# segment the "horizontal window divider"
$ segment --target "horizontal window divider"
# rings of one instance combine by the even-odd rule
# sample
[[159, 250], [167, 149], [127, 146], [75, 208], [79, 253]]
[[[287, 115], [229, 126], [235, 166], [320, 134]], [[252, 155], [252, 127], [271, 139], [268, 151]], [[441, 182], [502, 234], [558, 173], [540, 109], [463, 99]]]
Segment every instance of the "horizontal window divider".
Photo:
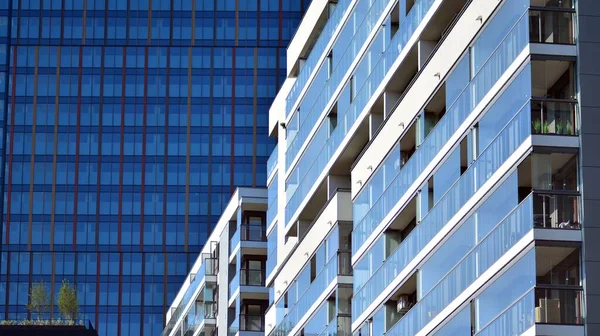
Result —
[[561, 7], [552, 7], [536, 6], [532, 5], [531, 7], [530, 5], [530, 10], [536, 11], [553, 12], [558, 12], [571, 13], [575, 14], [576, 12], [577, 11], [573, 8]]

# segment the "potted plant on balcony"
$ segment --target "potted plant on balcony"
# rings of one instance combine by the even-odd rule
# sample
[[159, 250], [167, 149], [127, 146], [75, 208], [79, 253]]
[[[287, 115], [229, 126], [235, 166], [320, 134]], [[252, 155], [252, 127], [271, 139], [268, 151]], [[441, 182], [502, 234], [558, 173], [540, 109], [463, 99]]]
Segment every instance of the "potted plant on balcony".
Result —
[[543, 130], [542, 132], [543, 134], [547, 134], [551, 133], [549, 131], [549, 125], [548, 121], [544, 121], [543, 126]]
[[564, 128], [564, 127], [561, 121], [559, 120], [557, 120], [555, 124], [555, 128], [556, 132], [554, 133], [559, 134], [563, 134]]
[[534, 134], [540, 134], [541, 130], [541, 123], [540, 119], [537, 119], [533, 121], [533, 128]]
[[570, 121], [568, 120], [567, 119], [565, 130], [565, 134], [568, 135], [574, 135], [573, 131], [573, 127]]

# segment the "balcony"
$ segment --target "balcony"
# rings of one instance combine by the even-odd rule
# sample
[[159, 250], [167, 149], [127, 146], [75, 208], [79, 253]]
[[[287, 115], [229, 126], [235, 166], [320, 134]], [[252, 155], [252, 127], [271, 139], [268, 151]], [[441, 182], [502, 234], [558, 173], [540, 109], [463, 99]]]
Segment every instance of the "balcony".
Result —
[[[432, 0], [416, 1], [385, 48], [384, 53], [371, 50], [374, 54], [370, 69], [365, 69], [363, 84], [359, 87], [353, 100], [345, 106], [338, 105], [335, 126], [332, 130], [328, 122], [321, 123], [313, 137], [308, 142], [305, 148], [300, 155], [300, 147], [305, 142], [304, 136], [300, 135], [296, 136], [286, 152], [286, 165], [290, 165], [290, 171], [286, 186], [287, 205], [285, 215], [286, 231], [300, 215], [302, 202], [310, 200], [314, 192], [314, 187], [320, 185], [325, 172], [329, 170], [331, 160], [339, 151], [342, 144], [359, 119], [363, 115], [363, 111], [384, 80], [384, 78], [401, 53], [408, 52], [407, 46], [418, 27], [424, 24], [424, 20], [434, 4]], [[326, 87], [316, 99], [312, 109], [307, 109], [307, 114], [324, 112], [329, 98], [330, 87]], [[339, 82], [334, 73], [325, 85]], [[312, 118], [304, 121], [312, 129], [318, 117], [311, 123]], [[381, 7], [380, 2], [375, 0], [370, 10]], [[301, 126], [299, 134], [305, 129], [308, 134], [308, 127]], [[292, 168], [292, 160], [297, 157], [297, 164]], [[369, 25], [368, 30], [373, 30]]]
[[568, 135], [572, 136], [577, 135], [576, 122], [576, 102], [554, 101], [548, 101], [534, 100], [532, 103], [532, 133], [539, 135]]
[[[400, 154], [388, 156], [371, 176], [357, 196], [354, 203], [355, 223], [353, 253], [358, 252], [385, 217], [411, 187], [409, 183], [414, 182], [427, 166], [438, 154], [440, 150], [474, 109], [521, 51], [528, 43], [561, 44], [574, 44], [573, 31], [573, 10], [563, 8], [553, 9], [534, 6], [535, 10], [528, 10], [500, 44], [464, 90], [458, 95], [458, 99], [448, 101], [444, 107], [445, 115], [433, 123], [415, 152], [407, 156], [404, 148], [391, 150]], [[546, 72], [546, 78], [535, 78], [534, 83], [548, 84], [541, 93], [535, 86], [532, 97], [544, 97], [548, 99], [562, 99], [562, 102], [534, 102], [533, 110], [540, 112], [532, 116], [533, 134], [543, 134], [577, 135], [577, 128], [575, 124], [576, 106], [575, 101], [567, 101], [575, 97], [570, 89], [567, 95], [557, 95], [545, 89], [552, 88], [549, 81], [559, 79], [564, 80], [561, 73], [562, 67], [555, 67], [552, 63], [553, 74]], [[397, 166], [391, 174], [387, 173], [385, 184], [381, 183], [384, 168], [388, 169]], [[501, 13], [494, 20], [512, 20]], [[408, 132], [406, 138], [414, 137], [414, 133]], [[532, 1], [532, 5], [537, 5], [537, 1]], [[431, 105], [425, 109], [431, 110]], [[575, 82], [566, 80], [570, 84]]]
[[529, 34], [530, 38], [530, 42], [535, 43], [560, 44], [575, 44], [573, 24], [575, 11], [571, 9], [565, 9], [536, 7], [532, 7], [529, 13], [530, 29]]
[[234, 257], [238, 252], [242, 255], [250, 254], [257, 255], [266, 255], [267, 243], [265, 226], [261, 224], [259, 225], [247, 225], [243, 224], [232, 236], [230, 240], [229, 250], [230, 252], [230, 262], [233, 262]]
[[338, 316], [331, 321], [330, 321], [326, 328], [318, 336], [351, 336], [350, 324], [351, 326], [351, 317], [347, 316]]
[[536, 192], [533, 196], [533, 217], [534, 227], [538, 228], [561, 229], [580, 229], [579, 215], [580, 203], [580, 198], [578, 195], [560, 194], [555, 194], [544, 192]]
[[536, 241], [536, 247], [532, 249], [525, 248], [515, 262], [498, 276], [493, 278], [482, 291], [478, 291], [476, 297], [469, 299], [463, 295], [466, 305], [461, 306], [462, 311], [455, 315], [437, 331], [433, 335], [480, 335], [484, 336], [501, 335], [584, 335], [583, 322], [583, 290], [581, 286], [581, 249], [556, 242], [548, 244]]
[[214, 258], [206, 258], [200, 267], [197, 276], [204, 277], [205, 282], [210, 283], [216, 283], [216, 276], [218, 272], [218, 259]]
[[236, 318], [231, 324], [228, 329], [228, 336], [234, 336], [238, 335], [241, 336], [260, 336], [264, 335], [265, 325], [265, 319], [264, 315], [256, 314], [239, 314]]
[[240, 282], [242, 286], [265, 286], [264, 270], [250, 269], [241, 269], [240, 272], [241, 276], [241, 280]]
[[252, 300], [268, 300], [268, 289], [265, 285], [265, 269], [246, 269], [242, 268], [232, 279], [229, 284], [229, 302], [230, 306], [235, 303], [235, 299], [239, 296], [243, 300], [249, 299]]
[[259, 332], [264, 332], [265, 326], [265, 320], [264, 315], [250, 314], [239, 314], [240, 327], [240, 331]]
[[216, 284], [216, 275], [218, 271], [218, 263], [216, 258], [210, 258], [210, 254], [202, 254], [201, 256], [203, 260], [197, 274], [190, 274], [189, 279], [190, 283], [184, 295], [177, 308], [175, 308], [167, 325], [168, 327], [163, 330], [162, 336], [168, 336], [176, 324], [177, 320], [184, 314], [186, 308], [194, 298], [197, 292], [200, 293], [207, 283], [212, 283]]
[[[373, 178], [367, 182], [355, 199], [354, 206], [354, 218], [355, 228], [353, 232], [353, 254], [357, 254], [363, 245], [368, 242], [370, 237], [409, 190], [413, 189], [413, 184], [419, 184], [418, 178], [434, 159], [463, 123], [477, 108], [480, 103], [526, 46], [527, 20], [521, 19], [500, 43], [494, 52], [454, 101], [447, 105], [445, 113], [429, 131], [411, 156], [405, 156], [404, 149], [396, 151], [400, 156], [389, 156], [379, 167], [394, 166], [396, 161], [403, 163], [388, 180], [383, 186], [375, 176], [383, 174], [381, 168], [373, 174]], [[369, 188], [376, 190], [370, 194]], [[496, 17], [495, 20], [508, 18]], [[523, 78], [522, 82], [528, 81]]]
[[[525, 294], [522, 298], [507, 309], [503, 313], [474, 335], [481, 336], [508, 335], [519, 335], [524, 333], [537, 324], [578, 326], [583, 324], [582, 312], [583, 302], [583, 290], [579, 289], [562, 289], [544, 288], [536, 287]], [[537, 332], [534, 334], [543, 334]]]
[[[449, 238], [418, 271], [421, 275], [421, 282], [416, 286], [417, 274], [400, 283], [400, 287], [390, 294], [393, 299], [414, 292], [416, 287], [421, 299], [408, 305], [409, 309], [406, 313], [391, 330], [392, 335], [416, 334], [439, 313], [473, 283], [530, 231], [536, 229], [535, 234], [531, 237], [563, 241], [571, 240], [569, 232], [580, 234], [576, 229], [580, 229], [579, 214], [580, 198], [573, 189], [558, 191], [532, 191], [525, 197], [513, 211], [501, 212], [506, 206], [497, 206], [494, 214], [502, 219], [504, 212], [509, 214], [487, 234], [481, 226], [487, 219], [479, 212], [484, 206], [489, 209], [492, 203], [480, 205], [477, 211], [465, 219], [460, 229]], [[391, 264], [388, 259], [362, 289], [355, 291], [353, 302], [353, 315], [355, 319], [396, 279], [405, 262], [400, 259], [393, 259]], [[570, 262], [551, 264], [547, 262], [539, 267], [538, 283], [565, 285], [578, 285], [578, 270], [573, 268], [573, 252], [567, 249], [560, 250], [556, 248], [550, 253], [539, 247], [540, 259], [555, 262], [563, 258]], [[514, 173], [489, 197], [489, 202], [493, 202], [519, 182], [519, 193], [532, 188], [531, 179], [529, 173], [531, 156], [518, 167], [518, 174]], [[478, 243], [469, 233], [476, 232], [484, 238], [463, 258], [458, 248], [452, 249], [453, 259], [461, 261], [455, 265], [450, 263], [450, 256], [436, 257], [440, 253], [445, 253], [448, 244], [455, 246]], [[568, 185], [569, 178], [561, 179], [555, 174], [554, 185]], [[570, 166], [570, 158], [559, 156], [547, 161], [552, 162], [567, 161], [566, 167]], [[554, 235], [544, 235], [546, 229], [556, 230]], [[431, 278], [431, 275], [447, 274], [443, 279]], [[427, 283], [423, 282], [423, 277], [429, 277]], [[567, 168], [565, 177], [571, 176]], [[439, 265], [441, 259], [444, 263]]]
[[[274, 331], [275, 335], [287, 335], [296, 329], [297, 325], [305, 316], [312, 306], [321, 302], [319, 299], [334, 281], [336, 281], [338, 276], [348, 276], [352, 274], [352, 268], [350, 262], [350, 252], [339, 252], [331, 258], [324, 267], [317, 275], [305, 291], [300, 293], [295, 305], [291, 307], [286, 315], [278, 324]], [[283, 302], [282, 298], [279, 303]]]
[[[343, 24], [342, 20], [344, 15], [349, 8], [351, 0], [339, 0], [330, 15], [321, 31], [319, 33], [315, 43], [309, 50], [301, 69], [299, 69], [294, 84], [286, 98], [286, 118], [291, 115], [292, 107], [296, 105], [296, 102], [307, 84], [311, 84], [314, 80], [308, 81], [315, 69], [319, 68], [319, 61], [322, 57], [325, 51], [327, 46], [340, 25]], [[346, 45], [350, 42], [346, 39], [339, 42], [334, 42], [334, 44], [342, 44]], [[289, 42], [292, 46], [298, 42], [294, 38]], [[288, 71], [293, 70], [296, 66], [290, 68], [288, 63]]]
[[190, 311], [188, 315], [188, 329], [186, 332], [186, 336], [198, 335], [199, 333], [203, 333], [208, 336], [213, 331], [216, 326], [217, 310], [217, 302], [205, 302], [197, 301], [194, 307]]
[[340, 285], [324, 302], [314, 313], [312, 313], [309, 319], [304, 325], [299, 333], [300, 335], [347, 336], [351, 336], [351, 318], [349, 314], [352, 291], [352, 287], [345, 285]]
[[[391, 335], [416, 335], [439, 314], [443, 311], [483, 275], [529, 232], [534, 228], [533, 219], [535, 193], [532, 193], [509, 215], [500, 223], [459, 263], [415, 304], [410, 308], [386, 334]], [[582, 324], [581, 318], [580, 257], [578, 248], [540, 245], [535, 248], [535, 272], [537, 287], [535, 297], [535, 323], [562, 324]], [[494, 309], [499, 310], [501, 306], [489, 308], [482, 302], [479, 309], [484, 309], [488, 317]], [[493, 331], [490, 335], [515, 335], [515, 333]], [[494, 284], [510, 286], [510, 283], [495, 279]], [[478, 330], [484, 331], [487, 327], [477, 325]], [[494, 290], [492, 292], [499, 293], [502, 291]]]

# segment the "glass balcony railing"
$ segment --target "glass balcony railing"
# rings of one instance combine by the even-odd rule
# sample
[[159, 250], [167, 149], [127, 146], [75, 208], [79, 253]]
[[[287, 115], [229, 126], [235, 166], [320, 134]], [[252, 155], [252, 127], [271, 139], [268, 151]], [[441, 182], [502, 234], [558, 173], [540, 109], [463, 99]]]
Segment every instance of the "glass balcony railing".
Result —
[[[390, 0], [358, 0], [353, 10], [349, 23], [344, 26], [333, 48], [333, 68], [329, 69], [327, 64], [321, 67], [307, 91], [299, 107], [291, 118], [287, 133], [286, 170], [289, 168], [312, 129], [317, 125], [319, 117], [324, 111], [337, 88], [343, 84], [342, 80], [345, 74], [349, 71], [361, 48], [374, 28], [375, 24], [381, 16]], [[288, 108], [293, 108], [290, 103]]]
[[577, 135], [577, 117], [577, 102], [553, 101], [545, 101], [535, 100], [532, 105], [532, 130], [533, 134], [554, 135]]
[[352, 301], [353, 319], [357, 319], [375, 299], [399, 274], [449, 221], [475, 193], [510, 156], [524, 141], [530, 134], [530, 105], [528, 102], [492, 142], [435, 205], [417, 226], [400, 244], [396, 249], [383, 263], [355, 294]]
[[267, 209], [266, 217], [267, 221], [267, 225], [268, 225], [272, 224], [278, 212], [278, 206], [277, 201], [278, 203], [278, 198], [276, 195], [272, 203], [270, 203]]
[[[433, 159], [497, 81], [513, 62], [528, 43], [528, 22], [525, 12], [522, 17], [507, 35], [477, 74], [473, 78], [469, 84], [463, 91], [406, 163], [399, 171], [387, 188], [374, 188], [382, 191], [380, 195], [375, 195], [375, 200], [366, 212], [360, 208], [362, 204], [361, 197], [371, 181], [366, 184], [354, 203], [355, 225], [352, 235], [353, 247], [353, 254], [357, 252], [371, 234], [417, 179], [427, 166]], [[505, 20], [507, 19], [497, 15], [493, 20]]]
[[[303, 88], [308, 84], [308, 80], [312, 72], [316, 69], [319, 64], [318, 61], [325, 51], [325, 48], [332, 38], [334, 33], [342, 22], [342, 18], [348, 9], [351, 2], [351, 0], [340, 0], [337, 3], [335, 8], [328, 19], [316, 42], [305, 61], [297, 77], [295, 82], [286, 98], [286, 117], [290, 115], [293, 106], [297, 100]], [[347, 42], [349, 41], [336, 41], [335, 44]], [[317, 82], [312, 85], [318, 84]]]
[[165, 328], [160, 336], [165, 336], [169, 335], [175, 325], [177, 320], [183, 315], [185, 307], [188, 305], [193, 298], [193, 294], [198, 290], [199, 286], [204, 280], [206, 275], [216, 275], [217, 260], [213, 258], [207, 258], [203, 256], [203, 261], [199, 269], [198, 273], [190, 276], [190, 284], [178, 306], [173, 313], [167, 325], [172, 327], [168, 328]]
[[458, 264], [430, 291], [397, 322], [386, 334], [390, 336], [395, 335], [415, 335], [470, 285], [496, 262], [528, 232], [533, 228], [533, 199], [530, 195], [510, 214], [502, 221]]
[[245, 241], [266, 242], [266, 230], [264, 225], [241, 225], [241, 241]]
[[278, 177], [278, 173], [276, 173], [274, 178], [268, 186], [268, 204], [266, 216], [266, 228], [270, 227], [278, 213], [278, 183], [279, 185]]
[[267, 164], [267, 177], [270, 177], [277, 167], [278, 157], [278, 146], [276, 145], [268, 159]]
[[229, 248], [229, 253], [231, 254], [240, 243], [241, 241], [241, 235], [240, 230], [236, 230], [230, 239]]
[[205, 325], [205, 319], [215, 319], [217, 314], [217, 302], [196, 302], [194, 307], [194, 311], [189, 313], [192, 314], [193, 312], [193, 323], [194, 327], [193, 330], [194, 334], [201, 326]]
[[543, 288], [535, 288], [535, 319], [536, 323], [553, 324], [560, 324], [579, 325], [583, 324], [583, 316], [582, 312], [583, 302], [583, 292], [581, 289]]
[[265, 286], [265, 281], [264, 270], [252, 269], [241, 269], [240, 271], [241, 279], [240, 284], [246, 286]]
[[278, 234], [278, 229], [276, 225], [271, 232], [268, 237], [267, 246], [267, 254], [268, 252], [266, 263], [266, 273], [267, 277], [272, 273], [275, 268], [277, 264], [277, 250], [278, 246], [277, 244]]
[[[433, 4], [434, 0], [421, 0], [414, 4], [404, 21], [400, 24], [400, 28], [388, 44], [378, 60], [373, 60], [369, 75], [365, 78], [365, 83], [358, 89], [354, 99], [347, 109], [338, 112], [337, 126], [331, 133], [328, 139], [324, 142], [312, 141], [304, 152], [286, 185], [286, 192], [288, 199], [285, 215], [287, 226], [291, 220], [301, 203], [308, 195], [310, 190], [341, 143], [355, 123], [359, 115], [378, 87], [394, 62], [398, 57]], [[290, 182], [297, 178], [298, 186], [293, 186], [294, 182]]]
[[352, 270], [350, 260], [350, 253], [344, 252], [339, 252], [331, 258], [325, 266], [315, 278], [308, 288], [301, 294], [294, 306], [290, 308], [288, 312], [273, 331], [273, 335], [280, 336], [287, 336], [300, 320], [308, 311], [311, 306], [316, 302], [318, 298], [338, 275], [352, 275]]
[[240, 331], [248, 331], [263, 332], [265, 328], [265, 319], [264, 315], [252, 314], [240, 314], [239, 319], [240, 323], [239, 328]]
[[569, 229], [580, 229], [579, 217], [580, 201], [580, 196], [576, 195], [562, 194], [555, 194], [543, 192], [536, 192], [534, 195], [534, 212], [533, 219], [535, 228]]
[[530, 41], [533, 43], [571, 44], [575, 44], [574, 24], [573, 26], [575, 12], [573, 10], [569, 11], [561, 11], [553, 9], [551, 10], [538, 7], [529, 11], [530, 31]]
[[322, 332], [317, 335], [322, 336], [352, 336], [351, 329], [351, 318], [347, 316], [337, 316], [326, 325]]
[[536, 323], [545, 324], [558, 324], [579, 325], [583, 324], [582, 311], [583, 303], [582, 299], [583, 295], [583, 291], [579, 289], [536, 288], [531, 290], [475, 335], [480, 336], [511, 335], [521, 335]]
[[239, 245], [240, 241], [266, 242], [266, 228], [262, 225], [241, 225], [239, 229], [235, 232], [231, 238], [229, 247], [230, 253]]
[[502, 314], [476, 334], [479, 336], [514, 335], [521, 335], [531, 327], [534, 325], [534, 311], [535, 307], [534, 302], [535, 299], [534, 290], [532, 289], [524, 296], [510, 307]]
[[[547, 101], [538, 101], [534, 103], [532, 124], [535, 134], [551, 134], [576, 135], [577, 130], [575, 126], [576, 120], [576, 102]], [[379, 204], [379, 199], [385, 197], [381, 194], [390, 189], [388, 185], [378, 186], [372, 184], [382, 184], [379, 177], [381, 169], [379, 169], [365, 185], [354, 203], [354, 214], [355, 222], [359, 227], [365, 216], [370, 215], [371, 209], [386, 204]], [[513, 51], [519, 51], [527, 38], [522, 29], [534, 29], [526, 26], [526, 21], [524, 17], [513, 31], [509, 33], [495, 53], [498, 62], [498, 55], [511, 56], [517, 56]], [[487, 73], [477, 76], [472, 82], [470, 90], [463, 92], [461, 96], [473, 95], [478, 92], [475, 88], [483, 89], [476, 102], [492, 87], [482, 81], [492, 80], [492, 84], [500, 76], [494, 73], [504, 69], [501, 64], [494, 65], [491, 57], [487, 63], [493, 63], [486, 66]], [[445, 116], [435, 130], [436, 134], [432, 131], [429, 137], [450, 137], [466, 117], [463, 113], [453, 117]], [[367, 225], [367, 232], [373, 232], [371, 225], [377, 225], [382, 219], [380, 214], [386, 215], [389, 211], [384, 210], [374, 213], [374, 219], [368, 218], [366, 219], [376, 224]], [[418, 150], [415, 154], [427, 156], [426, 164], [439, 152], [439, 148], [428, 148], [425, 154]], [[388, 161], [400, 159], [395, 154], [385, 160], [381, 167], [389, 165]], [[469, 105], [466, 98], [461, 102], [467, 109]], [[458, 114], [455, 107], [449, 110], [454, 114]], [[459, 105], [462, 99], [458, 99], [454, 105]], [[531, 42], [537, 42], [532, 37], [529, 33]], [[574, 43], [570, 39], [564, 43]], [[359, 248], [360, 244], [355, 244], [355, 249]], [[543, 43], [552, 43], [546, 39]], [[408, 179], [413, 181], [416, 176]], [[395, 191], [399, 188], [390, 188]], [[494, 66], [501, 68], [496, 70]], [[531, 11], [529, 12], [531, 22]], [[422, 171], [417, 168], [417, 172]], [[478, 81], [477, 77], [481, 77]], [[458, 120], [450, 120], [458, 118]]]
[[233, 277], [229, 283], [229, 298], [232, 298], [235, 291], [239, 289], [240, 285], [240, 280], [239, 273], [236, 273]]
[[266, 271], [267, 276], [271, 275], [271, 274], [274, 270], [277, 264], [277, 249], [275, 249], [268, 255], [266, 263]]
[[228, 330], [228, 336], [233, 336], [237, 335], [240, 330], [240, 325], [239, 316], [236, 316], [235, 320], [229, 325]]
[[309, 335], [322, 335], [328, 328], [332, 328], [331, 323], [334, 321], [329, 321], [328, 313], [330, 308], [327, 302], [325, 302], [311, 315], [309, 319], [304, 325], [300, 334]]

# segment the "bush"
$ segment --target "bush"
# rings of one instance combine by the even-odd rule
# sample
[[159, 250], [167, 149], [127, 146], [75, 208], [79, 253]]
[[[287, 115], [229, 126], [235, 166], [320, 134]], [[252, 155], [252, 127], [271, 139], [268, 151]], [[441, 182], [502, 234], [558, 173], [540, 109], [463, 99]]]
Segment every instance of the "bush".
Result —
[[37, 315], [37, 319], [40, 320], [43, 314], [47, 313], [51, 307], [51, 298], [47, 289], [46, 285], [42, 280], [38, 283], [33, 283], [30, 289], [29, 298], [29, 302], [27, 305], [29, 312]]
[[67, 280], [63, 280], [58, 296], [58, 307], [60, 312], [64, 319], [72, 322], [78, 317], [79, 313], [79, 306], [78, 302], [77, 291], [74, 285], [70, 284]]

